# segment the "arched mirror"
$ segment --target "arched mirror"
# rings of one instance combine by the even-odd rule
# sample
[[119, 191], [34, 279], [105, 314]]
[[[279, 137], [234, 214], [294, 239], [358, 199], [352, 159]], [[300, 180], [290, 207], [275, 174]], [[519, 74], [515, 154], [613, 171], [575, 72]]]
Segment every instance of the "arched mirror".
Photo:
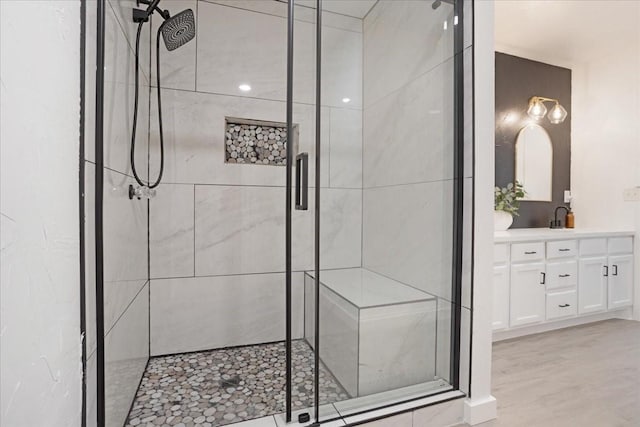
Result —
[[526, 194], [524, 200], [539, 201], [552, 201], [552, 168], [553, 150], [551, 140], [546, 130], [538, 124], [530, 124], [520, 130], [517, 137], [515, 146], [516, 160], [515, 170], [516, 180], [522, 184]]

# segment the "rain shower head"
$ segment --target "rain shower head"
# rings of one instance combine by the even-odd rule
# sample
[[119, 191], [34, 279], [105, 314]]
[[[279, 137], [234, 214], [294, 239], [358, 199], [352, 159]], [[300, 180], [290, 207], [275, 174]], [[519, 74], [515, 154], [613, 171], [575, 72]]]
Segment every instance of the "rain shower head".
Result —
[[171, 17], [167, 18], [160, 28], [167, 50], [171, 51], [177, 49], [191, 40], [195, 37], [195, 20], [193, 11], [191, 9], [187, 9]]

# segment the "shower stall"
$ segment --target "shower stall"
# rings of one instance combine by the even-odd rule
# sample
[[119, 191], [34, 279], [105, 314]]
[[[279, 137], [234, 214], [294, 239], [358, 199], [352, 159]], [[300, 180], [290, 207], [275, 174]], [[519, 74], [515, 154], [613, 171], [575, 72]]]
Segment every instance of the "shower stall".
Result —
[[471, 0], [428, 1], [420, 0], [99, 0], [86, 2], [86, 184], [86, 369], [85, 418], [87, 426], [190, 425], [222, 426], [342, 425], [362, 421], [383, 407], [392, 413], [464, 396], [469, 388], [472, 240], [472, 79]]

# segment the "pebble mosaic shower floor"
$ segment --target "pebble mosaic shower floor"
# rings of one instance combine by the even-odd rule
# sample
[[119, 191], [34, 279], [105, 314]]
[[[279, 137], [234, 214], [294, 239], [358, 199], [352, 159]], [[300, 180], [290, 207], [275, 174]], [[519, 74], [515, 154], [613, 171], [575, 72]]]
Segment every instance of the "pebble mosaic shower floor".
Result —
[[[285, 394], [285, 343], [274, 343], [152, 358], [144, 375], [125, 426], [200, 426], [215, 427], [284, 412]], [[313, 351], [302, 339], [292, 342], [293, 358], [293, 376], [292, 405], [293, 411], [313, 406]], [[321, 365], [319, 380], [321, 405], [348, 399], [348, 395], [328, 370]]]

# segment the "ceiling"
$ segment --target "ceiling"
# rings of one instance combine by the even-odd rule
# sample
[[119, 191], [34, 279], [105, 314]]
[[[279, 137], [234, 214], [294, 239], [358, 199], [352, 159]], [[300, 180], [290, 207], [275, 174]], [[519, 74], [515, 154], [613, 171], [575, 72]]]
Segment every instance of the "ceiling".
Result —
[[[358, 18], [363, 19], [369, 11], [375, 4], [378, 0], [322, 0], [323, 10]], [[310, 7], [315, 7], [316, 0], [296, 0], [296, 4], [298, 4]]]
[[602, 54], [614, 49], [628, 49], [630, 54], [640, 55], [640, 0], [581, 1], [569, 0], [502, 0], [495, 2], [495, 41], [498, 50], [509, 50], [513, 53], [522, 53], [527, 52], [539, 59], [556, 59], [569, 62], [584, 61], [596, 54]]

